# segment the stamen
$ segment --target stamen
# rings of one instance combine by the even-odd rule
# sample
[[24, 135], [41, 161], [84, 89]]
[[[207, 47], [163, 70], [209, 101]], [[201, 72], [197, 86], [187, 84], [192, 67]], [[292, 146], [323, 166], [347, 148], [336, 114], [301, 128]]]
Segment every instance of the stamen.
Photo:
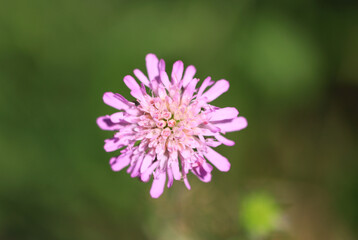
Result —
[[176, 125], [176, 121], [174, 119], [170, 119], [168, 122], [168, 126], [170, 127], [174, 127]]
[[164, 128], [166, 126], [166, 122], [163, 120], [161, 120], [157, 122], [156, 125], [158, 128]]
[[171, 130], [169, 128], [165, 128], [165, 130], [164, 128], [161, 134], [162, 136], [166, 138], [170, 136], [171, 134]]
[[168, 111], [166, 111], [162, 113], [162, 118], [167, 119], [167, 120], [171, 118], [172, 114]]

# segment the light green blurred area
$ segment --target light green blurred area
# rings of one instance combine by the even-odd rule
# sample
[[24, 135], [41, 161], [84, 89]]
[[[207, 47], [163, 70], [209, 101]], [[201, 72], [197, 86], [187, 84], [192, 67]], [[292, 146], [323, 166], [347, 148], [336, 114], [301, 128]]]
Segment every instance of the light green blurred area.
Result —
[[256, 237], [263, 237], [267, 235], [271, 232], [279, 228], [280, 209], [274, 198], [266, 193], [262, 193], [258, 192], [247, 196], [243, 198], [239, 208], [239, 219], [242, 226], [251, 236]]
[[[358, 22], [357, 5], [348, 1], [255, 1], [251, 0], [218, 2], [210, 1], [164, 1], [66, 0], [56, 1], [34, 0], [1, 1], [0, 17], [0, 239], [10, 240], [17, 239], [170, 239], [174, 240], [247, 239], [348, 240], [357, 238], [358, 206], [357, 137], [358, 107]], [[186, 190], [183, 183], [177, 182], [156, 201], [149, 197], [150, 183], [142, 183], [123, 172], [111, 172], [108, 162], [116, 153], [105, 153], [102, 141], [112, 133], [100, 131], [95, 122], [97, 117], [115, 112], [101, 101], [104, 91], [118, 92], [133, 100], [121, 79], [137, 68], [145, 70], [145, 55], [151, 52], [166, 60], [167, 70], [179, 59], [198, 68], [196, 76], [202, 80], [209, 75], [215, 80], [228, 79], [231, 85], [229, 92], [213, 102], [219, 107], [234, 106], [248, 119], [249, 127], [241, 132], [226, 134], [237, 143], [234, 147], [219, 147], [218, 151], [229, 158], [232, 168], [227, 174], [214, 169], [212, 183], [203, 183], [190, 175], [192, 190]]]

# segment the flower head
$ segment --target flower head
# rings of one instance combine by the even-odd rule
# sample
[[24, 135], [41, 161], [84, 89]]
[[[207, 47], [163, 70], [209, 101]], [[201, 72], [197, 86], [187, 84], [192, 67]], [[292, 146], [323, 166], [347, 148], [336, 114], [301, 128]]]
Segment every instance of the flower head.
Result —
[[212, 164], [219, 170], [225, 172], [231, 168], [228, 159], [211, 148], [221, 145], [233, 146], [234, 142], [222, 136], [227, 132], [239, 131], [247, 126], [247, 120], [243, 117], [238, 117], [238, 111], [232, 107], [220, 108], [209, 104], [218, 97], [229, 89], [229, 82], [223, 79], [215, 82], [208, 76], [198, 89], [197, 85], [200, 79], [194, 78], [196, 71], [194, 66], [188, 66], [184, 72], [184, 65], [181, 60], [174, 63], [170, 79], [165, 70], [165, 63], [163, 59], [159, 60], [155, 54], [147, 54], [146, 59], [148, 77], [136, 68], [133, 73], [141, 83], [140, 85], [131, 75], [124, 76], [124, 82], [131, 91], [130, 93], [136, 100], [131, 102], [118, 93], [106, 92], [103, 97], [104, 103], [120, 111], [110, 115], [102, 116], [97, 119], [97, 123], [101, 129], [115, 131], [113, 138], [105, 140], [104, 149], [108, 152], [120, 149], [121, 155], [109, 159], [113, 171], [119, 171], [128, 166], [127, 172], [133, 177], [137, 177], [146, 183], [153, 175], [153, 181], [150, 193], [153, 198], [159, 197], [163, 193], [167, 177], [167, 188], [171, 187], [174, 180], [183, 180], [187, 188], [191, 189], [186, 175], [191, 171], [203, 182], [211, 181]]

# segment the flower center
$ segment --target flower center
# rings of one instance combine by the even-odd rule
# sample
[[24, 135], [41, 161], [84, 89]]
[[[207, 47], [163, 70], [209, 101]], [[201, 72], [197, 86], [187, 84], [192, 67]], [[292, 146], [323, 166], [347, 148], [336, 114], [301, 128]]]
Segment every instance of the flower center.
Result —
[[149, 147], [155, 147], [157, 153], [163, 153], [167, 150], [170, 152], [187, 149], [188, 152], [193, 152], [192, 148], [198, 149], [203, 147], [196, 135], [201, 133], [200, 125], [205, 123], [207, 120], [202, 108], [203, 102], [188, 100], [183, 99], [182, 94], [180, 90], [174, 92], [169, 96], [162, 92], [159, 96], [151, 96], [147, 94], [144, 97], [139, 103], [138, 109], [144, 112], [137, 124], [143, 128], [138, 133], [149, 141]]

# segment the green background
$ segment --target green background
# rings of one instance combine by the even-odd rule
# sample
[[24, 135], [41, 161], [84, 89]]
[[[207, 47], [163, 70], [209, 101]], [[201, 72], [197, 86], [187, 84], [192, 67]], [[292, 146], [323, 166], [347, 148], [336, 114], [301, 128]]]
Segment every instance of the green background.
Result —
[[[354, 1], [313, 0], [279, 1], [150, 1], [80, 0], [51, 1], [47, 0], [2, 0], [0, 7], [0, 239], [74, 239], [81, 240], [114, 239], [227, 240], [240, 239], [345, 240], [356, 239], [358, 232], [358, 131], [358, 8]], [[226, 134], [237, 143], [234, 147], [219, 147], [219, 152], [228, 157], [233, 167], [227, 174], [214, 169], [212, 183], [202, 183], [193, 176], [188, 176], [193, 189], [188, 191], [182, 182], [177, 182], [158, 199], [151, 199], [149, 194], [150, 184], [133, 179], [123, 171], [118, 173], [112, 172], [108, 164], [109, 158], [118, 153], [105, 153], [102, 142], [112, 134], [101, 130], [96, 126], [96, 117], [115, 112], [101, 101], [104, 91], [118, 92], [132, 100], [122, 78], [137, 68], [145, 70], [145, 55], [151, 52], [166, 60], [168, 70], [177, 59], [196, 66], [198, 78], [228, 79], [231, 85], [230, 90], [214, 102], [215, 106], [234, 106], [248, 119], [249, 127], [241, 132]]]

